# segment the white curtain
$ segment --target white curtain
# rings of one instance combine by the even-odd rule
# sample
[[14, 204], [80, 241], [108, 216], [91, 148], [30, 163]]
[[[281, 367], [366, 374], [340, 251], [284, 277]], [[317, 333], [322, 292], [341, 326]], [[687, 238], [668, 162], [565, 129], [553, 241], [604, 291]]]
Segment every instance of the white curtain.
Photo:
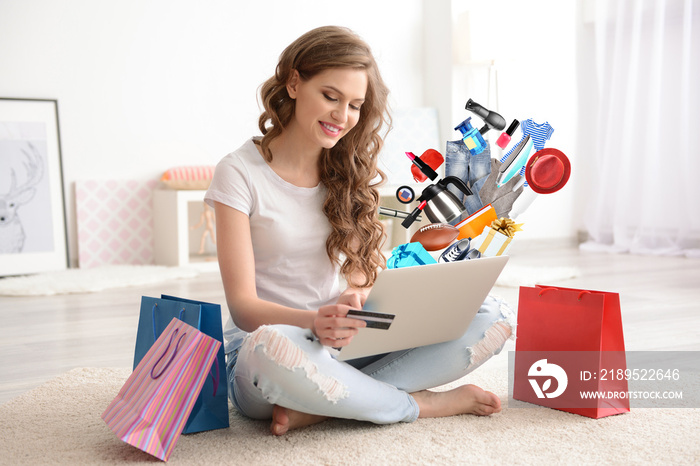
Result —
[[582, 249], [651, 254], [668, 254], [700, 257], [700, 0], [597, 0], [594, 5], [594, 49], [595, 83], [580, 83], [596, 89], [596, 102], [590, 102], [597, 114], [590, 126], [596, 149], [586, 155], [591, 175], [584, 182], [588, 199], [584, 222], [590, 241], [581, 245]]

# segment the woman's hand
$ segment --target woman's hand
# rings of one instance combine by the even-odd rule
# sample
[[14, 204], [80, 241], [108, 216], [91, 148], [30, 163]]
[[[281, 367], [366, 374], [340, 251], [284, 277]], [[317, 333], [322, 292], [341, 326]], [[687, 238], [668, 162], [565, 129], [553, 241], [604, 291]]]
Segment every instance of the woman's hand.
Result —
[[360, 328], [366, 327], [366, 323], [363, 320], [345, 317], [349, 310], [356, 307], [350, 306], [343, 304], [333, 304], [320, 307], [314, 320], [314, 333], [320, 341], [321, 345], [338, 348], [348, 345], [352, 339], [358, 332]]

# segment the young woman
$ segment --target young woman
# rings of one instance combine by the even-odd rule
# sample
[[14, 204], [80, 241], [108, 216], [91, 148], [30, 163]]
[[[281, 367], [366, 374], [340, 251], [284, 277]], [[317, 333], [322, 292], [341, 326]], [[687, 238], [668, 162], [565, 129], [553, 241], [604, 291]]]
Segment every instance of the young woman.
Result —
[[[263, 137], [253, 137], [219, 163], [205, 200], [215, 208], [218, 258], [231, 319], [225, 329], [227, 368], [231, 401], [242, 414], [257, 419], [272, 419], [271, 430], [275, 435], [331, 417], [348, 418], [379, 423], [410, 422], [418, 418], [470, 413], [486, 416], [500, 411], [500, 400], [493, 394], [470, 384], [445, 392], [426, 391], [464, 376], [502, 348], [512, 331], [512, 313], [502, 301], [489, 297], [464, 336], [455, 341], [345, 362], [335, 360], [328, 348], [347, 346], [365, 322], [345, 317], [350, 308], [360, 309], [385, 260], [380, 252], [383, 230], [377, 218], [379, 197], [374, 182], [385, 177], [376, 166], [382, 143], [380, 132], [387, 121], [387, 91], [369, 47], [351, 31], [337, 27], [321, 27], [304, 34], [282, 52], [274, 75], [260, 87], [264, 111], [258, 121]], [[340, 275], [349, 286], [343, 291], [339, 289]]]

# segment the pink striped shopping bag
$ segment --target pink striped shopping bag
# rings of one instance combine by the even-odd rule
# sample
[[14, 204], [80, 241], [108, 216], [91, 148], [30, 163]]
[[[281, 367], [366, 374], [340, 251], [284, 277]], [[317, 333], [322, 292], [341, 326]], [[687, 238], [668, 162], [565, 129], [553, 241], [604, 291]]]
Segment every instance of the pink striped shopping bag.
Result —
[[139, 363], [116, 397], [102, 415], [102, 418], [121, 440], [162, 460], [167, 461], [179, 437], [216, 357], [221, 343], [180, 320], [175, 317]]

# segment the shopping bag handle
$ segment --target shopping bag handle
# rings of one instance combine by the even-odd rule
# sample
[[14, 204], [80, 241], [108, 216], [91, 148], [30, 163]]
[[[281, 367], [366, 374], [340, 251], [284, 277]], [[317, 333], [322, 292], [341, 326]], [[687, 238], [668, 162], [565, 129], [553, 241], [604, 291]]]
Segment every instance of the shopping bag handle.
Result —
[[[216, 358], [214, 365], [216, 369], [215, 373], [211, 373], [214, 387], [213, 390], [213, 396], [216, 396], [220, 379], [220, 371], [218, 361]], [[156, 323], [156, 309], [159, 303], [155, 302], [152, 308], [152, 325], [154, 333], [154, 340], [157, 340]], [[175, 351], [171, 359], [161, 371], [161, 373], [153, 378], [158, 378], [165, 371], [177, 352], [180, 341], [178, 341], [178, 345], [176, 345]], [[179, 313], [178, 319], [184, 321], [183, 317], [186, 310], [184, 306]], [[164, 354], [156, 363], [154, 367], [158, 364], [167, 351], [170, 345], [170, 342]], [[182, 339], [186, 334], [185, 332], [180, 339]], [[153, 376], [153, 368], [150, 374]], [[177, 328], [174, 332], [177, 333]], [[172, 336], [171, 341], [172, 343]]]
[[168, 345], [163, 353], [153, 366], [151, 370], [151, 377], [155, 379], [159, 378], [167, 369], [172, 362], [179, 351], [180, 345], [183, 339], [187, 334], [185, 331], [180, 337], [169, 360], [168, 361], [157, 375], [153, 374], [155, 369], [167, 353], [175, 337], [178, 333], [179, 329], [175, 328], [173, 332], [169, 341]]
[[[155, 302], [152, 309], [152, 325], [154, 336], [154, 340], [157, 340], [156, 323], [156, 309], [159, 303]], [[185, 312], [185, 307], [183, 307], [180, 312], [178, 318], [179, 320], [183, 320], [184, 321], [183, 317]]]
[[[540, 287], [540, 291], [537, 297], [541, 297], [546, 291], [551, 290], [558, 290], [558, 288], [554, 287], [542, 287], [538, 286], [539, 289]], [[580, 301], [581, 300], [583, 295], [586, 294], [590, 294], [591, 292], [587, 290], [581, 290], [578, 296], [578, 301]]]
[[541, 297], [546, 291], [551, 290], [557, 290], [557, 288], [555, 287], [540, 287], [538, 285], [538, 288], [540, 288], [540, 293], [539, 291], [538, 297]]

